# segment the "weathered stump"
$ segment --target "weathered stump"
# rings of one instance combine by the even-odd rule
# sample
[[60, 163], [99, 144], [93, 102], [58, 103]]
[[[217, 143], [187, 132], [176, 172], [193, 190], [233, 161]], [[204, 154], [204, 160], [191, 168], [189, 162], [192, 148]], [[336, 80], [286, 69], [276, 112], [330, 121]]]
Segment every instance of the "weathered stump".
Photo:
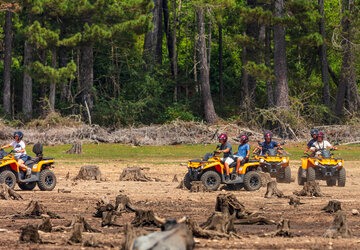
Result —
[[42, 221], [42, 222], [39, 227], [39, 230], [45, 232], [51, 232], [52, 230], [52, 224], [50, 220], [50, 217], [46, 215], [47, 216], [43, 216]]
[[121, 226], [116, 223], [117, 218], [117, 214], [114, 210], [112, 211], [106, 211], [102, 213], [102, 221], [101, 225], [102, 227], [109, 226]]
[[220, 212], [214, 212], [207, 220], [202, 226], [201, 224], [202, 229], [207, 230], [213, 230], [219, 232], [228, 234], [231, 232], [237, 233], [236, 232], [234, 225], [234, 216], [230, 217], [228, 214]]
[[328, 213], [334, 213], [338, 211], [339, 210], [341, 210], [341, 202], [336, 200], [330, 200], [328, 204], [323, 208], [321, 209]]
[[71, 233], [71, 236], [69, 240], [69, 243], [81, 243], [82, 241], [83, 224], [79, 222], [76, 222], [73, 226]]
[[277, 188], [277, 184], [276, 181], [271, 181], [267, 183], [267, 189], [266, 193], [264, 197], [267, 198], [271, 198], [273, 195], [279, 198], [284, 198], [284, 195], [282, 191]]
[[187, 189], [184, 184], [184, 180], [181, 180], [179, 184], [176, 188], [179, 189]]
[[246, 210], [244, 205], [238, 201], [234, 194], [219, 194], [216, 199], [215, 211], [221, 212], [227, 214], [231, 217], [234, 213], [236, 218], [240, 219], [248, 216], [249, 213]]
[[259, 175], [260, 174], [262, 181], [262, 187], [266, 187], [269, 182], [273, 181], [270, 175], [270, 173], [266, 172], [258, 171]]
[[323, 195], [321, 191], [320, 187], [318, 183], [314, 181], [309, 181], [311, 182], [305, 182], [303, 189], [300, 191], [295, 191], [292, 193], [298, 196], [302, 196], [317, 197], [322, 197]]
[[186, 219], [186, 224], [189, 229], [192, 233], [194, 237], [201, 238], [207, 238], [205, 239], [211, 238], [209, 239], [218, 238], [229, 238], [233, 235], [236, 236], [238, 235], [231, 233], [232, 234], [228, 234], [212, 230], [209, 230], [203, 229], [194, 221], [189, 218]]
[[72, 148], [66, 151], [65, 153], [70, 154], [82, 154], [82, 143], [80, 140], [79, 142], [75, 142], [72, 147]]
[[278, 237], [293, 237], [293, 235], [290, 231], [290, 221], [287, 219], [283, 219], [278, 223], [277, 227], [277, 231], [273, 234], [273, 236]]
[[203, 185], [201, 181], [195, 181], [191, 182], [191, 187], [190, 192], [212, 192], [212, 190]]
[[120, 194], [116, 196], [115, 209], [118, 212], [136, 212], [136, 210], [131, 203], [131, 202], [128, 196]]
[[4, 200], [15, 199], [13, 200], [18, 200], [23, 199], [22, 196], [10, 188], [7, 184], [3, 183], [1, 184], [0, 185], [0, 199]]
[[37, 225], [28, 224], [25, 226], [21, 227], [22, 232], [21, 230], [20, 241], [23, 242], [39, 243], [43, 242], [42, 241], [38, 232], [38, 228]]
[[146, 234], [143, 230], [139, 228], [135, 228], [129, 223], [127, 223], [124, 227], [124, 240], [122, 244], [121, 250], [126, 250], [133, 249], [133, 245], [136, 238], [138, 237]]
[[136, 226], [135, 227], [154, 226], [159, 226], [159, 225], [155, 219], [155, 215], [153, 211], [151, 210], [142, 210], [138, 209], [140, 210], [136, 210], [136, 212], [134, 220], [132, 221], [132, 225]]
[[110, 203], [106, 203], [102, 198], [101, 200], [97, 201], [95, 209], [96, 209], [96, 211], [93, 216], [96, 217], [101, 218], [103, 217], [103, 213], [109, 211], [114, 211], [115, 209], [114, 205]]
[[82, 166], [78, 174], [74, 179], [73, 177], [73, 181], [80, 180], [96, 180], [103, 181], [102, 175], [100, 170], [98, 166], [92, 165], [85, 165], [87, 166]]
[[32, 200], [31, 200], [27, 206], [24, 212], [22, 212], [18, 214], [13, 215], [13, 218], [41, 218], [45, 215], [51, 216], [49, 217], [58, 219], [61, 218], [54, 213], [46, 210], [48, 209], [38, 201]]
[[347, 222], [347, 220], [345, 212], [341, 210], [339, 210], [335, 215], [334, 220], [332, 224], [326, 231], [323, 236], [323, 237], [330, 238], [339, 238], [337, 237], [346, 238], [351, 238], [352, 236], [352, 232], [349, 228]]
[[299, 197], [293, 196], [291, 196], [289, 201], [289, 205], [294, 205], [292, 206], [297, 207], [298, 205], [305, 204], [301, 202]]
[[69, 171], [66, 175], [65, 179], [68, 180], [69, 180], [70, 176], [70, 175]]
[[175, 174], [173, 178], [172, 182], [179, 182], [176, 174]]
[[145, 182], [152, 181], [152, 179], [148, 177], [144, 174], [142, 173], [141, 168], [137, 167], [133, 167], [129, 168], [125, 168], [122, 173], [119, 179], [121, 181], [140, 181]]
[[82, 225], [82, 232], [99, 232], [99, 230], [95, 229], [93, 229], [83, 217], [79, 215], [74, 215], [71, 222], [66, 226], [69, 227], [74, 228], [77, 223], [81, 225]]

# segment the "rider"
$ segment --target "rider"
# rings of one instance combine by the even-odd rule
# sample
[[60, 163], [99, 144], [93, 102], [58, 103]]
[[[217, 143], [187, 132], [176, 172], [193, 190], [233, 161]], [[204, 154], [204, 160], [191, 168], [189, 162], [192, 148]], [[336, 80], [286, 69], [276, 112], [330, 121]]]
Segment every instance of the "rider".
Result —
[[226, 134], [224, 133], [223, 133], [218, 136], [218, 139], [221, 144], [220, 149], [220, 150], [215, 153], [216, 154], [222, 153], [224, 154], [222, 159], [221, 160], [226, 162], [224, 164], [226, 173], [225, 180], [225, 181], [229, 181], [230, 177], [230, 171], [229, 166], [234, 160], [232, 159], [233, 151], [231, 144], [228, 141], [227, 143], [228, 138]]
[[272, 134], [270, 131], [266, 131], [264, 134], [264, 138], [265, 140], [258, 145], [253, 151], [254, 155], [259, 148], [261, 150], [261, 154], [264, 155], [269, 149], [273, 149], [273, 148], [277, 147], [280, 149], [281, 149], [281, 145], [275, 141], [272, 140]]
[[239, 137], [241, 143], [238, 148], [238, 150], [236, 154], [234, 154], [234, 157], [237, 161], [236, 172], [234, 172], [238, 174], [241, 162], [244, 160], [246, 160], [245, 161], [249, 159], [250, 150], [250, 146], [247, 143], [249, 139], [247, 135], [242, 135]]
[[316, 155], [319, 155], [321, 150], [329, 148], [334, 150], [338, 149], [337, 148], [333, 146], [326, 140], [324, 140], [324, 134], [323, 132], [319, 132], [317, 135], [317, 141], [314, 143], [313, 144], [310, 149], [313, 153], [314, 151]]
[[28, 159], [29, 158], [27, 154], [26, 155], [25, 144], [22, 140], [23, 136], [23, 133], [20, 131], [16, 131], [13, 136], [14, 140], [14, 141], [7, 145], [2, 146], [1, 149], [9, 148], [10, 147], [14, 147], [15, 154], [15, 158], [17, 161], [19, 166], [22, 170], [26, 171], [26, 176], [30, 176], [31, 174], [32, 169], [28, 167], [24, 164]]
[[317, 140], [317, 134], [320, 132], [316, 129], [312, 129], [310, 132], [310, 134], [312, 138], [308, 143], [307, 145], [307, 149], [304, 151], [304, 155], [305, 154], [309, 151], [312, 146]]

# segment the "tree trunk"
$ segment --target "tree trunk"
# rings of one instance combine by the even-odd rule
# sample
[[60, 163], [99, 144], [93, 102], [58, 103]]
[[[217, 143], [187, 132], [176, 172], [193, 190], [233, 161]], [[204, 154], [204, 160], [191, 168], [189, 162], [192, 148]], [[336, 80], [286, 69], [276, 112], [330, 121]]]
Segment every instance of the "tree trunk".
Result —
[[26, 42], [25, 41], [24, 52], [24, 65], [25, 67], [23, 79], [23, 93], [22, 108], [22, 112], [24, 113], [23, 117], [25, 121], [29, 121], [32, 117], [32, 109], [33, 111], [32, 102], [32, 80], [31, 76], [27, 73], [27, 68], [30, 64], [32, 61], [32, 57], [33, 47]]
[[319, 22], [319, 29], [323, 40], [323, 44], [320, 47], [321, 73], [322, 71], [323, 92], [323, 102], [326, 107], [330, 108], [331, 103], [330, 102], [329, 78], [328, 70], [327, 51], [326, 41], [325, 26], [324, 3], [324, 0], [320, 0], [318, 1], [319, 7], [319, 13], [321, 16], [321, 18]]
[[[265, 29], [265, 66], [268, 66], [266, 67], [271, 68], [271, 28], [267, 27]], [[268, 79], [266, 82], [267, 96], [268, 103], [268, 107], [274, 107], [274, 101], [273, 84], [272, 80]]]
[[92, 110], [94, 105], [93, 100], [93, 95], [92, 91], [93, 83], [93, 45], [91, 44], [87, 44], [89, 45], [84, 45], [80, 50], [80, 77], [81, 97], [81, 101], [85, 108], [87, 106], [90, 112]]
[[176, 0], [173, 0], [173, 24], [172, 37], [172, 41], [173, 45], [172, 46], [174, 49], [173, 57], [171, 58], [173, 67], [174, 85], [174, 92], [173, 101], [176, 102], [178, 101], [178, 94], [177, 87], [178, 89], [177, 82], [177, 70], [178, 72], [177, 66], [178, 68], [177, 61], [177, 54], [176, 49], [177, 39], [176, 35], [177, 19], [176, 4]]
[[3, 93], [3, 106], [4, 110], [7, 114], [11, 114], [11, 65], [12, 43], [12, 36], [13, 38], [12, 29], [12, 12], [11, 12], [7, 10], [5, 14], [5, 25], [4, 29], [5, 35], [4, 41], [5, 45], [4, 54], [4, 69], [3, 78], [4, 82]]
[[214, 107], [210, 89], [209, 69], [207, 59], [207, 53], [205, 35], [204, 11], [204, 10], [198, 7], [196, 10], [197, 14], [197, 18], [198, 40], [199, 62], [200, 66], [200, 70], [201, 88], [204, 107], [205, 120], [209, 123], [215, 123], [218, 119]]
[[222, 30], [222, 26], [220, 23], [219, 28], [219, 98], [220, 106], [223, 106], [223, 53]]
[[[59, 63], [59, 68], [61, 68], [66, 67], [68, 62], [67, 55], [67, 51], [66, 47], [62, 46], [60, 46], [58, 51]], [[69, 83], [65, 82], [64, 83], [60, 85], [60, 98], [61, 102], [69, 102], [69, 92], [70, 88]], [[61, 27], [61, 31], [60, 35], [62, 39], [63, 38], [65, 31], [65, 25], [63, 22], [63, 25]]]
[[173, 58], [175, 53], [174, 50], [172, 38], [172, 34], [170, 24], [169, 13], [168, 4], [168, 0], [163, 0], [163, 8], [164, 22], [165, 34], [166, 32], [167, 45], [171, 67], [172, 74], [174, 77], [174, 71]]
[[247, 48], [245, 45], [242, 49], [242, 55], [241, 53], [242, 59], [241, 57], [242, 62], [241, 77], [241, 90], [242, 88], [241, 97], [241, 102], [240, 104], [243, 109], [246, 110], [250, 107], [249, 88], [249, 76], [245, 68], [245, 66], [248, 62], [247, 57]]
[[[50, 85], [49, 101], [50, 103], [50, 111], [53, 112], [55, 111], [55, 99], [56, 87], [56, 83], [54, 82], [53, 81]], [[55, 70], [56, 68], [56, 49], [53, 49], [52, 52], [52, 66]]]
[[[287, 68], [286, 51], [285, 32], [285, 28], [279, 24], [275, 24], [274, 29], [274, 62], [275, 84], [275, 106], [288, 109], [290, 104], [289, 101], [289, 96], [288, 92], [289, 92], [287, 76]], [[284, 0], [275, 0], [275, 18], [283, 18], [284, 14]]]
[[154, 2], [154, 7], [152, 11], [153, 17], [152, 21], [153, 25], [153, 30], [148, 32], [145, 36], [143, 54], [145, 60], [148, 64], [154, 62], [161, 64], [162, 62], [162, 4], [162, 0], [153, 0]]

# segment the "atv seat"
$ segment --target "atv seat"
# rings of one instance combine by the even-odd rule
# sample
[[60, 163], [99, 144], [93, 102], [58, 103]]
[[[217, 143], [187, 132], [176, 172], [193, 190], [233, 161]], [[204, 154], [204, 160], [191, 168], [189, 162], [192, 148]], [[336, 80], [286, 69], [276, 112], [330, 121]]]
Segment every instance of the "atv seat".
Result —
[[42, 159], [43, 155], [42, 156], [43, 150], [43, 145], [39, 143], [36, 143], [33, 147], [33, 153], [35, 153], [36, 157], [39, 158], [39, 162]]

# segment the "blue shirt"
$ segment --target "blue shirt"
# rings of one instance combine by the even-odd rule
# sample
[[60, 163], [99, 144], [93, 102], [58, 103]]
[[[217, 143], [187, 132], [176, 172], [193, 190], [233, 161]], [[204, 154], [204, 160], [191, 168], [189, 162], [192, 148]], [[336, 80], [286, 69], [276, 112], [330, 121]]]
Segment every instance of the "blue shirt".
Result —
[[307, 147], [310, 148], [311, 148], [313, 144], [317, 141], [316, 139], [312, 139], [308, 142]]
[[228, 148], [230, 148], [230, 151], [226, 153], [224, 153], [224, 158], [226, 158], [233, 155], [233, 150], [231, 145], [228, 141], [227, 143], [223, 145], [224, 144], [221, 144], [220, 149], [220, 150], [224, 150]]
[[271, 141], [268, 143], [265, 141], [261, 143], [260, 146], [261, 148], [262, 146], [262, 152], [263, 154], [267, 152], [269, 150], [267, 149], [272, 149], [278, 146], [280, 146], [278, 145], [280, 144], [275, 141]]
[[250, 146], [247, 144], [240, 144], [238, 148], [238, 150], [236, 154], [236, 156], [244, 157], [244, 159], [247, 155], [247, 151], [250, 150]]

